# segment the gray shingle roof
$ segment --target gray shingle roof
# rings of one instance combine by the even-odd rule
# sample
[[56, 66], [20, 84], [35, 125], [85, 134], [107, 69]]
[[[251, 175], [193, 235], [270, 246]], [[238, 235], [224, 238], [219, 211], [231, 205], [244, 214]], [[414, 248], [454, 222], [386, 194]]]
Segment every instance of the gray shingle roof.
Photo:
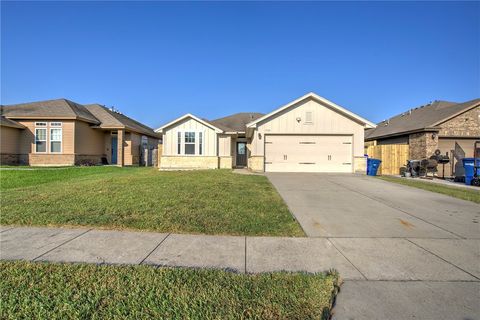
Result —
[[368, 130], [364, 133], [367, 140], [374, 140], [382, 137], [393, 136], [434, 127], [456, 115], [464, 112], [476, 106], [480, 105], [480, 99], [476, 99], [462, 103], [457, 103], [445, 101], [435, 101], [430, 104], [416, 108], [395, 116], [385, 121], [378, 123], [376, 128]]
[[265, 114], [250, 112], [252, 113], [245, 112], [243, 113], [238, 113], [228, 116], [210, 121], [208, 122], [214, 125], [225, 131], [241, 132], [245, 132], [246, 128], [246, 124], [255, 120], [263, 116]]
[[23, 129], [26, 127], [21, 124], [17, 122], [4, 117], [0, 115], [0, 126], [12, 127], [13, 128]]
[[158, 138], [159, 137], [157, 133], [155, 133], [153, 129], [135, 120], [117, 112], [113, 111], [106, 107], [99, 104], [89, 104], [84, 107], [92, 114], [101, 122], [97, 127], [104, 128], [124, 128], [136, 132], [151, 136]]
[[153, 131], [153, 129], [137, 121], [117, 112], [114, 112], [107, 108], [99, 104], [83, 105], [76, 103], [66, 99], [57, 99], [52, 100], [1, 106], [0, 114], [5, 120], [2, 119], [2, 123], [6, 123], [11, 119], [55, 119], [76, 119], [85, 121], [93, 124], [101, 128], [124, 128], [139, 133], [158, 138], [158, 134]]
[[0, 114], [8, 118], [18, 119], [25, 118], [38, 118], [36, 119], [48, 118], [80, 119], [90, 123], [99, 124], [99, 122], [84, 106], [68, 100], [66, 99], [54, 99], [56, 100], [51, 100], [27, 103], [2, 106]]

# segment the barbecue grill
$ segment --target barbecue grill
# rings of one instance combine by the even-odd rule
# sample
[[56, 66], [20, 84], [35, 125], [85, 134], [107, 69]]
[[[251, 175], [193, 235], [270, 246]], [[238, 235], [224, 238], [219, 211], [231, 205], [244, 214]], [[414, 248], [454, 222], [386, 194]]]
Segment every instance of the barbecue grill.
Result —
[[438, 148], [434, 153], [434, 155], [430, 157], [430, 159], [435, 160], [437, 163], [442, 165], [442, 177], [444, 180], [445, 176], [445, 164], [449, 163], [450, 161], [450, 159], [448, 155], [442, 155], [440, 150]]

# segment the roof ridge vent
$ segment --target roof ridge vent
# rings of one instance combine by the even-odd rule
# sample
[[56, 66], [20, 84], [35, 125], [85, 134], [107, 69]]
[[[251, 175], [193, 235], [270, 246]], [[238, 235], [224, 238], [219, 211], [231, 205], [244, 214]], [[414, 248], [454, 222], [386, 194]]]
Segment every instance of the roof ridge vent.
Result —
[[123, 115], [120, 111], [113, 106], [112, 105], [109, 109], [110, 111], [118, 114]]

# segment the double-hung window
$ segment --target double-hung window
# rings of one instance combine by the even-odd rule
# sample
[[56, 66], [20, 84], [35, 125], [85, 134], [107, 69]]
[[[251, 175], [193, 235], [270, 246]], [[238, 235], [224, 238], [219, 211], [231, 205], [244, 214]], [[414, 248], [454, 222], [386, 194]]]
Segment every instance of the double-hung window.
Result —
[[35, 122], [35, 153], [62, 153], [62, 122], [50, 122], [48, 126], [46, 122]]
[[184, 153], [187, 155], [195, 155], [195, 132], [185, 132], [184, 135]]
[[47, 151], [47, 128], [35, 128], [35, 152], [40, 153], [46, 153]]
[[50, 128], [50, 152], [53, 153], [61, 153], [62, 149], [62, 129], [60, 128]]

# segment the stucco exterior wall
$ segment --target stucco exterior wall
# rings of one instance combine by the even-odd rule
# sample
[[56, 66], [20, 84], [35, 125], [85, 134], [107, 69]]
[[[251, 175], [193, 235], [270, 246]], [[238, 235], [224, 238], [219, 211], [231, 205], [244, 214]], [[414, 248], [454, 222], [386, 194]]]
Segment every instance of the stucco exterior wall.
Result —
[[178, 131], [184, 132], [186, 131], [203, 132], [203, 149], [202, 156], [217, 156], [217, 135], [215, 131], [211, 128], [191, 118], [187, 118], [165, 129], [163, 133], [163, 152], [164, 156], [178, 156], [177, 148], [178, 136]]
[[91, 128], [90, 124], [80, 121], [75, 121], [75, 154], [80, 155], [92, 155], [103, 156], [105, 153], [104, 134], [103, 130]]
[[[258, 124], [256, 129], [253, 135], [250, 147], [251, 156], [264, 156], [264, 134], [344, 134], [353, 135], [353, 156], [363, 156], [364, 152], [364, 126], [356, 121], [335, 111], [329, 107], [311, 99], [301, 101], [301, 102]], [[305, 121], [307, 111], [312, 113], [312, 123], [308, 125]]]
[[124, 147], [125, 145], [124, 154], [124, 164], [127, 165], [138, 165], [139, 163], [140, 153], [140, 149], [141, 137], [139, 134], [131, 132], [132, 133], [126, 133]]
[[[26, 127], [22, 132], [20, 142], [20, 153], [22, 154], [35, 153], [35, 122], [48, 122], [47, 130], [50, 131], [50, 122], [62, 122], [62, 152], [59, 154], [74, 154], [75, 146], [75, 121], [71, 120], [55, 120], [57, 119], [49, 120], [27, 120], [15, 120], [20, 123]], [[50, 154], [49, 145], [50, 144], [49, 137], [49, 133], [47, 136], [47, 150], [46, 154]]]
[[21, 129], [3, 126], [0, 126], [0, 154], [20, 154], [20, 137], [23, 130]]

